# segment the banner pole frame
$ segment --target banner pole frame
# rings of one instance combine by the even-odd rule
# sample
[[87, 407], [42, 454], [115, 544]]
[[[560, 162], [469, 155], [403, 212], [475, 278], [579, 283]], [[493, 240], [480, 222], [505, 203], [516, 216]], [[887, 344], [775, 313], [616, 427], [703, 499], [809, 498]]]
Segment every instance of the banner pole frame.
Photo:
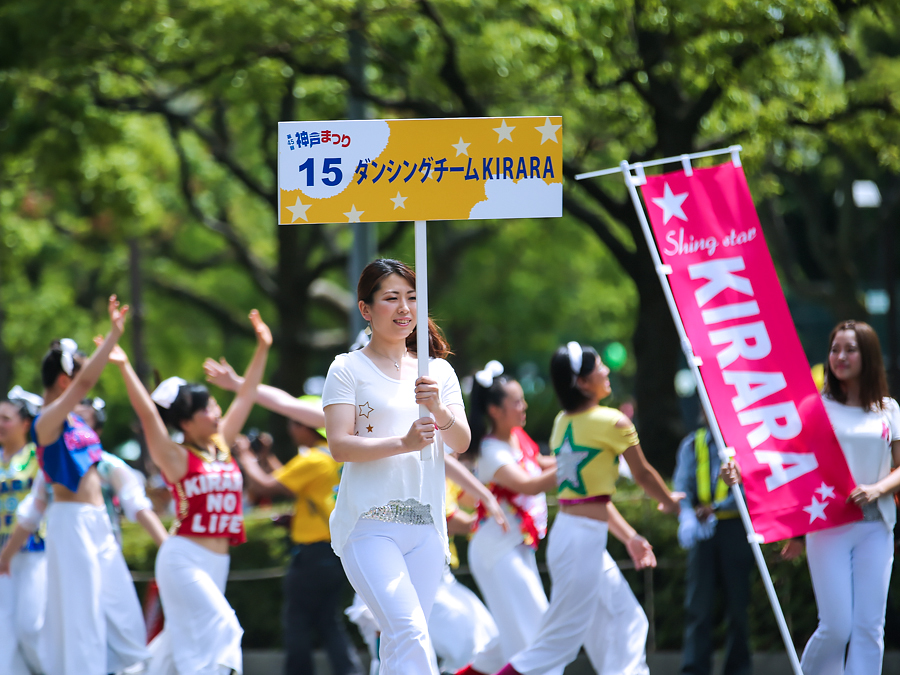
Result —
[[[419, 378], [429, 375], [429, 359], [428, 280], [427, 255], [427, 221], [414, 221], [415, 249], [416, 294], [417, 312], [417, 339], [416, 344], [418, 372]], [[426, 461], [434, 458], [434, 443], [420, 450], [420, 461]], [[429, 417], [430, 413], [426, 406], [419, 404], [419, 413], [421, 417]]]
[[[632, 164], [623, 159], [618, 168], [576, 175], [576, 180], [621, 172], [636, 212], [653, 261], [654, 267], [679, 336], [682, 349], [696, 382], [699, 396], [722, 461], [730, 458], [727, 447], [712, 408], [699, 368], [701, 361], [694, 353], [676, 305], [667, 277], [672, 268], [662, 263], [636, 186], [644, 183], [644, 167], [671, 163], [680, 163], [684, 166], [689, 165], [690, 159], [730, 154], [736, 167], [741, 165], [739, 155], [741, 146], [730, 146], [729, 148], [667, 158]], [[735, 485], [732, 490], [757, 566], [759, 570], [789, 658], [794, 675], [803, 675], [795, 648], [768, 569], [760, 547], [760, 537], [754, 530], [744, 498], [739, 486]], [[633, 168], [637, 175], [630, 173]]]

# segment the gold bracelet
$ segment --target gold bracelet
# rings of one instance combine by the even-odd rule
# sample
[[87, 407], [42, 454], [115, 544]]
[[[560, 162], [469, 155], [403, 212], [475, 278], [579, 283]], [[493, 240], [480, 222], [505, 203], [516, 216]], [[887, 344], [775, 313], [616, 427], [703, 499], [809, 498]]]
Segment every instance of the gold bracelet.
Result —
[[439, 426], [437, 428], [442, 431], [445, 431], [449, 429], [454, 425], [456, 420], [455, 415], [451, 410], [451, 418], [449, 422], [444, 426], [443, 427]]

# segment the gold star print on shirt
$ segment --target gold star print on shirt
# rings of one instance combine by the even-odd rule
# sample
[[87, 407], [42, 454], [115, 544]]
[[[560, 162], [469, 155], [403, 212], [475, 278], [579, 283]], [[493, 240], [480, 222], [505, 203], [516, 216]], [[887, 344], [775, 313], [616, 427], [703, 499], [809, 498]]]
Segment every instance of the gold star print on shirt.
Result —
[[358, 416], [363, 416], [369, 418], [370, 413], [374, 411], [374, 408], [371, 407], [368, 402], [358, 405], [360, 411]]

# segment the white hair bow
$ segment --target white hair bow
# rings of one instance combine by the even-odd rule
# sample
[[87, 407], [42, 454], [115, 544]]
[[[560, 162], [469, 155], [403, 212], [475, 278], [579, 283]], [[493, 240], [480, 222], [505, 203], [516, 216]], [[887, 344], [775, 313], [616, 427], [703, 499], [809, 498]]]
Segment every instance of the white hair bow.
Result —
[[574, 386], [583, 364], [583, 350], [580, 343], [571, 340], [566, 346], [571, 369], [573, 373], [572, 385]]
[[92, 401], [92, 408], [97, 411], [103, 410], [107, 406], [104, 400], [98, 397], [94, 397]]
[[74, 370], [74, 356], [78, 350], [78, 346], [76, 342], [69, 338], [64, 338], [60, 340], [60, 346], [62, 350], [61, 361], [61, 365], [66, 375], [72, 377]]
[[20, 385], [15, 385], [9, 392], [7, 398], [11, 401], [20, 401], [24, 403], [29, 413], [32, 417], [36, 417], [43, 405], [44, 401], [42, 397], [24, 390]]
[[165, 409], [169, 409], [177, 397], [179, 390], [181, 386], [187, 384], [185, 380], [177, 376], [173, 376], [165, 380], [158, 385], [151, 395], [151, 398], [156, 404]]
[[475, 379], [483, 388], [489, 388], [493, 383], [494, 379], [504, 373], [504, 367], [498, 360], [491, 360], [486, 364], [484, 369], [479, 371], [475, 375]]

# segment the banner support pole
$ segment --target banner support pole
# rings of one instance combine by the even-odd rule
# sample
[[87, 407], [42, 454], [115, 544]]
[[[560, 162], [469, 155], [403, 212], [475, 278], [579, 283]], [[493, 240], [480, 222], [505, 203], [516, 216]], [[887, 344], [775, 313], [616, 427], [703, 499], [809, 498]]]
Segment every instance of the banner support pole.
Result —
[[[696, 381], [698, 393], [712, 433], [717, 444], [720, 460], [724, 462], [728, 459], [725, 452], [726, 445], [714, 414], [699, 368], [699, 359], [695, 356], [676, 305], [667, 277], [670, 267], [662, 263], [644, 209], [637, 191], [636, 184], [643, 181], [643, 166], [637, 164], [638, 176], [632, 176], [629, 163], [624, 160], [619, 165], [646, 240], [659, 280], [679, 336], [683, 352]], [[743, 495], [739, 485], [734, 485], [731, 489], [771, 605], [789, 658], [794, 675], [803, 675], [794, 645], [769, 572], [761, 550], [759, 536], [755, 533]]]
[[[429, 370], [428, 289], [426, 221], [414, 221], [415, 245], [416, 296], [417, 310], [417, 340], [416, 344], [418, 371], [418, 377], [428, 376]], [[420, 460], [425, 461], [433, 458], [433, 444], [423, 448], [420, 452]], [[430, 413], [426, 406], [419, 404], [419, 413], [421, 417], [429, 417]]]

